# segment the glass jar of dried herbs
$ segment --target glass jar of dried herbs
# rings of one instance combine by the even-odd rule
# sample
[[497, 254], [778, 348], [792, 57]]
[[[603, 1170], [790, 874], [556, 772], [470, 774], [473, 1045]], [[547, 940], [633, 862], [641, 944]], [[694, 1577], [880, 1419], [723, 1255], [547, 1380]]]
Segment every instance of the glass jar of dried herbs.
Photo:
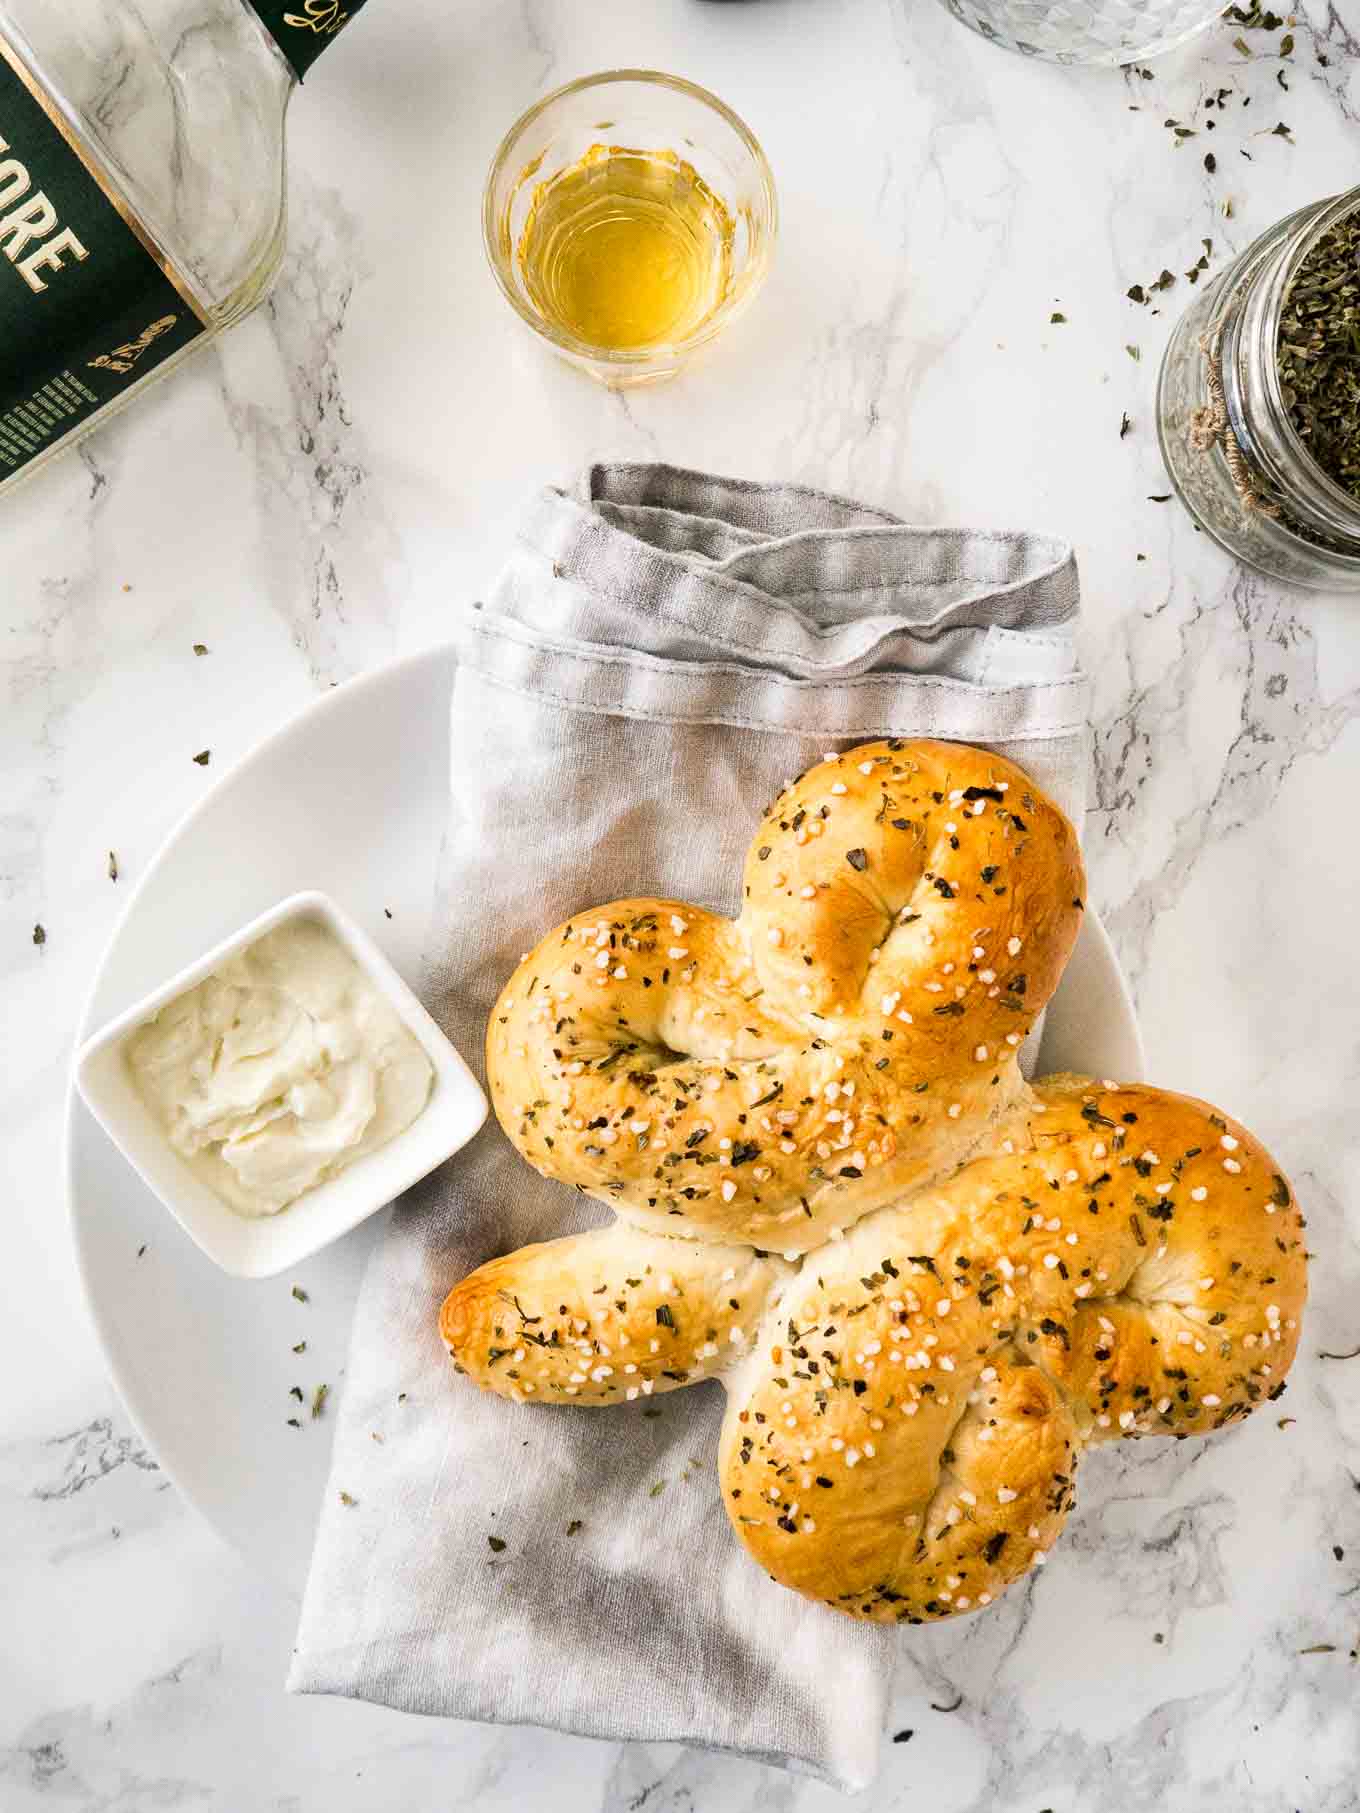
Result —
[[1290, 215], [1250, 245], [1188, 309], [1168, 344], [1159, 382], [1158, 425], [1163, 456], [1176, 490], [1199, 524], [1233, 555], [1275, 578], [1314, 588], [1360, 590], [1360, 187]]

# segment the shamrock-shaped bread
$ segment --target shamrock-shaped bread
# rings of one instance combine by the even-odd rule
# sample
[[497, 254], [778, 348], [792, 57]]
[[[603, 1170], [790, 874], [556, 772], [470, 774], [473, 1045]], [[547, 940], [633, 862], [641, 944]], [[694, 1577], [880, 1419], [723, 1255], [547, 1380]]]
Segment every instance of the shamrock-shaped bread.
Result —
[[719, 1375], [729, 1392], [719, 1458], [721, 1491], [735, 1529], [778, 1581], [856, 1617], [911, 1623], [982, 1607], [1048, 1552], [1072, 1504], [1082, 1450], [1117, 1436], [1208, 1434], [1278, 1394], [1294, 1354], [1306, 1286], [1303, 1222], [1283, 1174], [1248, 1132], [1204, 1103], [1149, 1087], [1063, 1076], [1026, 1084], [1017, 1052], [1060, 979], [1081, 919], [1084, 877], [1075, 835], [1059, 809], [1013, 764], [977, 748], [888, 740], [826, 758], [776, 799], [751, 846], [736, 920], [662, 898], [625, 900], [579, 914], [546, 936], [510, 978], [491, 1015], [486, 1052], [491, 1093], [503, 1130], [531, 1165], [613, 1207], [613, 1226], [511, 1252], [462, 1279], [442, 1305], [441, 1333], [459, 1368], [482, 1386], [525, 1404], [615, 1405]]

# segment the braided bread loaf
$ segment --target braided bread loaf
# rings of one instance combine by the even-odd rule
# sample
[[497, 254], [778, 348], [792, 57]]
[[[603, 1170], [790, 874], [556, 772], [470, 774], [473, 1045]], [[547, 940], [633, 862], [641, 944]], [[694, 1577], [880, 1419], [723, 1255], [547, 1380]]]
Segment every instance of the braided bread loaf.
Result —
[[1294, 1352], [1306, 1281], [1301, 1219], [1284, 1178], [1252, 1136], [1202, 1103], [1152, 1089], [1057, 1076], [1030, 1088], [1019, 1073], [1018, 1048], [1057, 985], [1079, 928], [1084, 872], [1064, 815], [1010, 762], [967, 746], [893, 740], [826, 758], [775, 800], [751, 848], [738, 920], [657, 898], [616, 902], [560, 925], [519, 965], [492, 1012], [486, 1053], [492, 1096], [504, 1131], [534, 1167], [612, 1205], [615, 1225], [496, 1258], [457, 1285], [443, 1304], [440, 1332], [461, 1371], [518, 1402], [618, 1403], [722, 1375], [730, 1397], [718, 1461], [724, 1501], [741, 1539], [776, 1580], [860, 1618], [914, 1622], [982, 1606], [1047, 1552], [1072, 1504], [1076, 1456], [1088, 1445], [1123, 1435], [1208, 1433], [1278, 1393]]

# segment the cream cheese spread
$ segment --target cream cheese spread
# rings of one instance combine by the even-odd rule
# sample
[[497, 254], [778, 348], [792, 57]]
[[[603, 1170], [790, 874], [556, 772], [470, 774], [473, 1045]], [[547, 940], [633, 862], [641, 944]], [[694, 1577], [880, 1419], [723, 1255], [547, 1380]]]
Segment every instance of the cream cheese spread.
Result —
[[133, 1084], [164, 1130], [172, 1146], [232, 1210], [249, 1217], [271, 1216], [360, 1157], [390, 1142], [416, 1119], [430, 1099], [434, 1073], [430, 1058], [396, 1011], [331, 931], [318, 920], [287, 919], [166, 1006], [127, 1040], [125, 1058]]

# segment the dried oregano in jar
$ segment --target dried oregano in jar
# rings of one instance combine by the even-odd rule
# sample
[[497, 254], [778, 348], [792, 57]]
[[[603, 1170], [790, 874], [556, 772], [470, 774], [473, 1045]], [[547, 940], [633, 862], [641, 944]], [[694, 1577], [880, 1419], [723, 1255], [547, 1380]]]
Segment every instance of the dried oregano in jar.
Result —
[[1308, 252], [1286, 292], [1277, 339], [1277, 360], [1283, 401], [1299, 439], [1324, 474], [1360, 501], [1360, 212], [1348, 214], [1331, 226]]
[[1158, 424], [1163, 456], [1179, 495], [1202, 527], [1237, 557], [1276, 578], [1311, 587], [1360, 591], [1360, 188], [1298, 211], [1264, 233], [1197, 297], [1172, 333], [1158, 385]]

